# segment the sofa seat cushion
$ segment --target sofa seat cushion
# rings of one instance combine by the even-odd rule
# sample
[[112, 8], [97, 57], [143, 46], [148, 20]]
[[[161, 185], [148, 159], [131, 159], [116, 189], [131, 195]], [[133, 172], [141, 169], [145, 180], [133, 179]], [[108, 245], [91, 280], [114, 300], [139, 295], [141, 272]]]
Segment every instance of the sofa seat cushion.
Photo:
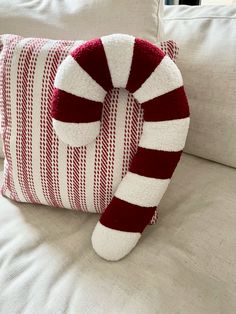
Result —
[[236, 271], [236, 249], [235, 245], [236, 231], [235, 227], [236, 215], [235, 205], [236, 201], [236, 170], [207, 160], [184, 154], [167, 192], [160, 205], [160, 218], [157, 226], [150, 226], [145, 232], [138, 248], [125, 259], [117, 263], [107, 262], [98, 257], [92, 249], [89, 237], [97, 221], [96, 215], [30, 204], [18, 204], [1, 196], [0, 200], [0, 308], [3, 314], [22, 313], [174, 313], [236, 313], [236, 301], [235, 297], [236, 285], [235, 277]]

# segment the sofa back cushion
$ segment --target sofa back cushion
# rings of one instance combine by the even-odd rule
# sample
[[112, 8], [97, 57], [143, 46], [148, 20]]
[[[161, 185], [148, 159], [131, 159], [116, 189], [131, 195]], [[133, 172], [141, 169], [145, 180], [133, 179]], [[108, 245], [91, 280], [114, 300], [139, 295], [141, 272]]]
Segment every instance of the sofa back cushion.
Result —
[[236, 6], [199, 6], [195, 7], [181, 6], [167, 6], [165, 10], [165, 28], [168, 38], [173, 38], [179, 45], [180, 51], [177, 63], [182, 73], [189, 102], [191, 114], [191, 119], [190, 128], [187, 141], [185, 148], [186, 152], [192, 154], [228, 165], [236, 167]]
[[154, 43], [160, 41], [163, 36], [162, 31], [162, 22], [163, 0], [138, 0], [134, 1], [126, 0], [121, 0], [117, 1], [111, 0], [71, 0], [67, 1], [57, 0], [30, 1], [20, 0], [1, 0], [0, 7], [0, 34], [7, 33], [12, 33], [29, 37], [45, 37], [53, 39], [87, 40], [109, 34], [116, 33], [125, 33], [146, 39]]

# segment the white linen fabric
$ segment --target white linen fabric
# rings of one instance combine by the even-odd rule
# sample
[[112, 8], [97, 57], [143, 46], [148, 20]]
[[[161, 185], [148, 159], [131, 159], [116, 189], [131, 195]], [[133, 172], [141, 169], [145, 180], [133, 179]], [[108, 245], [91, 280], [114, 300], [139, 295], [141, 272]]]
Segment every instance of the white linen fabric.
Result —
[[236, 167], [236, 108], [235, 104], [236, 94], [236, 6], [200, 6], [196, 7], [180, 6], [166, 6], [165, 13], [165, 29], [167, 36], [175, 40], [179, 45], [180, 51], [177, 64], [182, 73], [189, 102], [191, 115], [191, 123], [185, 148], [186, 152], [212, 160], [234, 167]]
[[236, 170], [229, 167], [196, 157], [184, 154], [170, 184], [169, 188], [160, 205], [160, 217], [157, 225], [145, 231], [137, 249], [125, 259], [117, 263], [107, 262], [98, 257], [92, 249], [89, 237], [97, 221], [96, 215], [37, 205], [16, 203], [0, 196], [0, 312], [6, 314], [30, 313], [39, 314], [77, 313], [102, 314], [132, 314], [143, 313], [154, 314], [158, 313], [185, 314], [219, 314], [223, 313], [232, 314], [236, 312], [236, 263], [235, 229], [236, 213], [235, 209], [236, 197], [235, 185], [236, 179]]

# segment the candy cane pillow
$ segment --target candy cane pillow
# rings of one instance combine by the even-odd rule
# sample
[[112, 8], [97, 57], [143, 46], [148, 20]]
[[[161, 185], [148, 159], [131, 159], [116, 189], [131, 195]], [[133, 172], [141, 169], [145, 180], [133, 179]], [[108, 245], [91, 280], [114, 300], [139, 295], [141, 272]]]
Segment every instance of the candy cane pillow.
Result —
[[89, 41], [75, 49], [61, 64], [56, 74], [52, 109], [53, 127], [60, 140], [72, 146], [79, 147], [93, 143], [100, 132], [100, 124], [104, 99], [108, 91], [114, 88], [126, 88], [144, 108], [144, 117], [143, 132], [135, 155], [128, 171], [119, 184], [111, 201], [96, 226], [92, 236], [92, 243], [95, 250], [102, 257], [109, 260], [117, 260], [125, 256], [137, 243], [144, 229], [153, 216], [156, 208], [166, 190], [181, 155], [185, 142], [189, 125], [189, 110], [180, 72], [175, 64], [163, 51], [147, 41], [127, 35], [115, 34]]

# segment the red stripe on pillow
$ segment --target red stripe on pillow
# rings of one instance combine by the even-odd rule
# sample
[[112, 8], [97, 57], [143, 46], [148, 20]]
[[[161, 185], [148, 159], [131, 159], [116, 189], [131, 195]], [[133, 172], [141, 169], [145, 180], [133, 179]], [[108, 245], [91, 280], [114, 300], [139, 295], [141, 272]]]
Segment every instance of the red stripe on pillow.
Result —
[[189, 110], [188, 103], [184, 89], [183, 85], [182, 87], [176, 89], [170, 92], [148, 101], [142, 104], [144, 111], [144, 121], [161, 121], [177, 119], [185, 118], [189, 116]]
[[139, 88], [140, 88], [143, 83], [151, 74], [160, 63], [165, 55], [163, 51], [159, 49], [155, 46], [144, 40], [136, 38], [134, 45], [133, 56], [130, 75], [126, 88], [129, 92], [133, 93]]
[[72, 122], [76, 123], [85, 122], [90, 122], [97, 121], [101, 119], [102, 111], [102, 103], [79, 97], [61, 90], [54, 88], [54, 91], [52, 103], [52, 109], [51, 113], [53, 118], [60, 121], [67, 122]]
[[138, 150], [132, 161], [130, 169], [131, 172], [144, 176], [149, 177], [161, 179], [170, 179], [180, 159], [182, 151], [175, 152], [163, 151], [149, 149], [138, 147]]
[[108, 65], [106, 56], [102, 42], [100, 38], [99, 39], [95, 39], [87, 42], [82, 45], [76, 49], [71, 53], [72, 56], [89, 75], [99, 84], [107, 91], [113, 88], [110, 72]]
[[108, 206], [106, 210], [101, 217], [100, 222], [105, 226], [117, 230], [129, 232], [137, 232], [142, 233], [147, 224], [150, 222], [154, 214], [156, 207], [143, 207], [131, 204], [118, 198], [114, 197]]

